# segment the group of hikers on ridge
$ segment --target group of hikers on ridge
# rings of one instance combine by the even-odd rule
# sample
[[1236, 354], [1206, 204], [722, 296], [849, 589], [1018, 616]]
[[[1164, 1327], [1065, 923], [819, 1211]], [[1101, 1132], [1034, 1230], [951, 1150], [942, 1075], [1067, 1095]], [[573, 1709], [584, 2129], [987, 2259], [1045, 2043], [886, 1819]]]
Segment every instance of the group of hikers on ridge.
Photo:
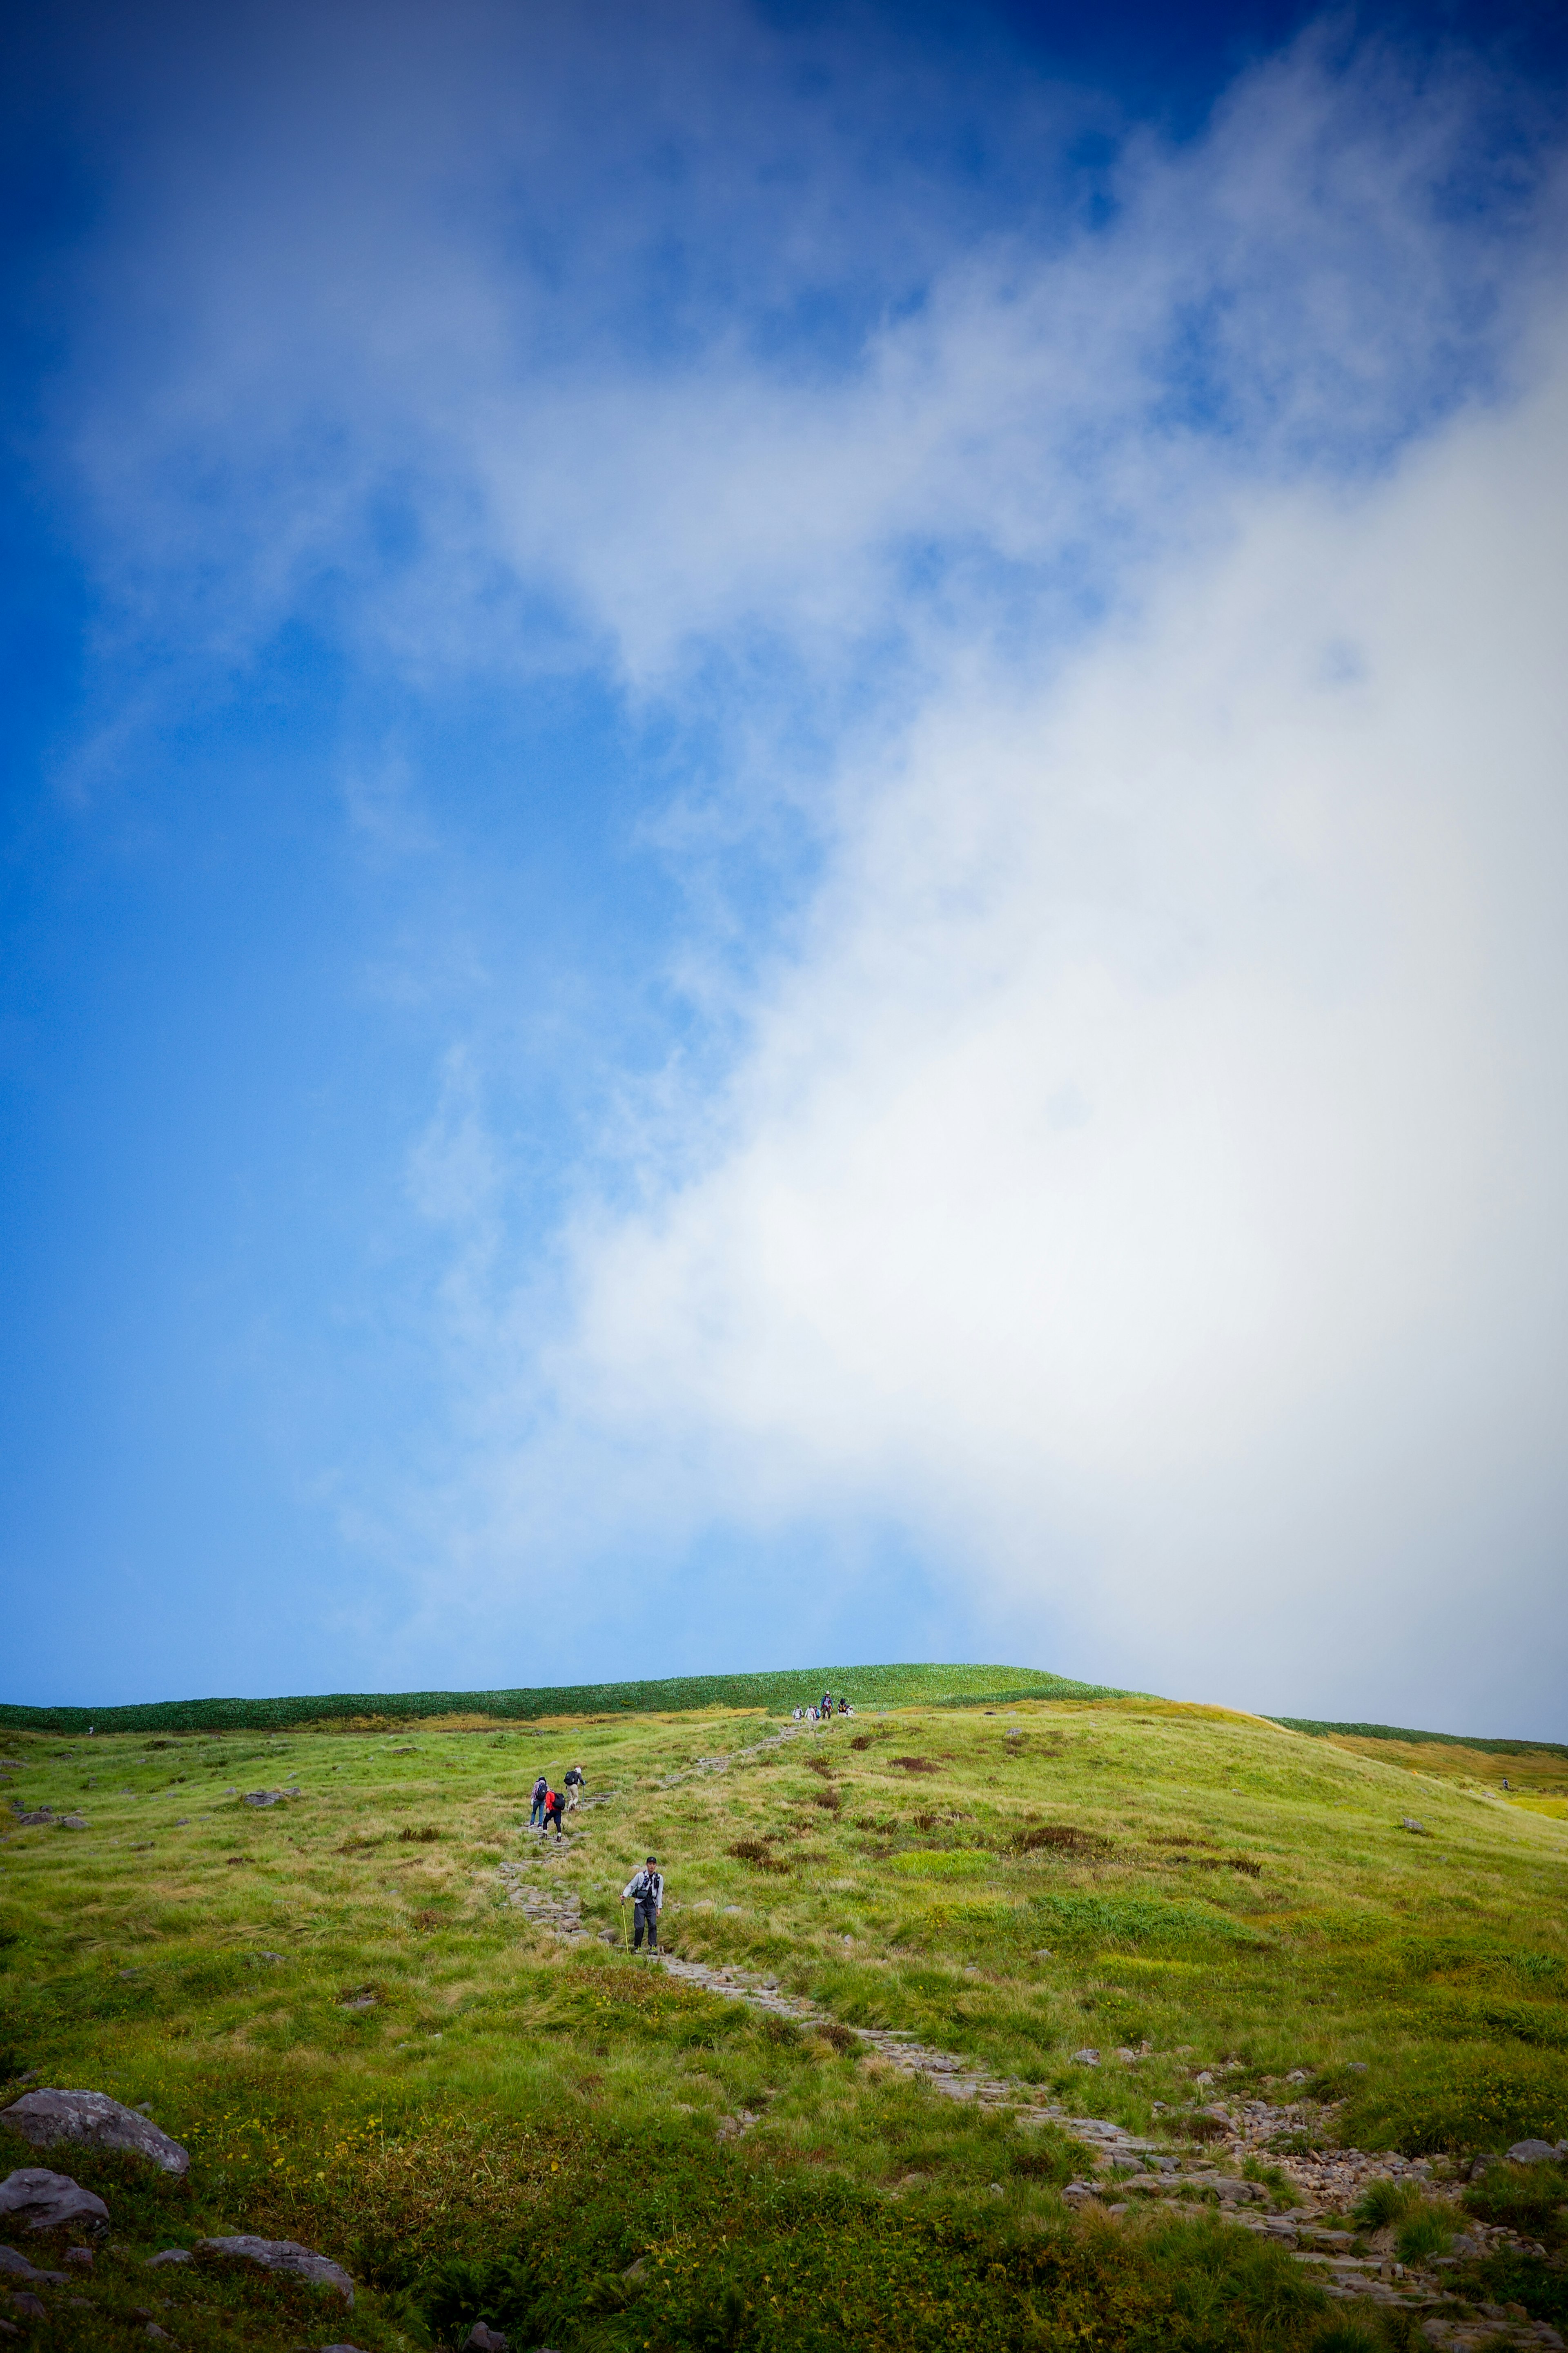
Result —
[[548, 1831], [552, 1828], [558, 1840], [563, 1836], [563, 1820], [564, 1812], [576, 1810], [586, 1779], [580, 1767], [574, 1764], [565, 1773], [563, 1791], [553, 1791], [543, 1773], [539, 1776], [533, 1787], [529, 1828]]
[[814, 1722], [828, 1720], [836, 1715], [842, 1716], [851, 1715], [855, 1713], [846, 1696], [840, 1695], [836, 1702], [831, 1692], [824, 1692], [820, 1704], [805, 1707], [797, 1705], [793, 1712], [793, 1720], [796, 1722], [810, 1721]]

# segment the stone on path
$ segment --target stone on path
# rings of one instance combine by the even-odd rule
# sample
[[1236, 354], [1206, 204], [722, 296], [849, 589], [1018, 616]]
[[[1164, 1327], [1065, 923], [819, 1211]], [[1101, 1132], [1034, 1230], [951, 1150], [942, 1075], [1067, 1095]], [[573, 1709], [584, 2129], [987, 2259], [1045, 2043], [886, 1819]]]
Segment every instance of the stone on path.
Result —
[[0, 2113], [0, 2120], [36, 2147], [46, 2148], [66, 2141], [138, 2155], [170, 2175], [183, 2176], [188, 2171], [189, 2155], [184, 2147], [160, 2130], [148, 2117], [98, 2092], [41, 2088], [27, 2093]]
[[74, 2223], [95, 2225], [109, 2223], [109, 2211], [103, 2201], [68, 2177], [43, 2168], [28, 2168], [14, 2170], [0, 2185], [0, 2218], [26, 2222], [33, 2231], [42, 2231]]
[[355, 2294], [351, 2275], [333, 2261], [292, 2241], [269, 2241], [247, 2233], [199, 2240], [197, 2252], [251, 2262], [263, 2270], [286, 2274], [334, 2288], [351, 2306]]

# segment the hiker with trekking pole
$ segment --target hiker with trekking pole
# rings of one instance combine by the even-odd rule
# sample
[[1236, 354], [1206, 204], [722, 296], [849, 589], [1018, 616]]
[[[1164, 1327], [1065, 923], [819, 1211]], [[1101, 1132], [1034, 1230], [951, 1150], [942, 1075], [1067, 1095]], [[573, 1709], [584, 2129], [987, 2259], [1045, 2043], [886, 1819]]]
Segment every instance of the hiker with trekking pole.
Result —
[[634, 1906], [634, 1931], [632, 1950], [640, 1950], [646, 1927], [650, 1955], [658, 1952], [658, 1919], [664, 1899], [664, 1875], [656, 1868], [656, 1858], [649, 1854], [643, 1868], [637, 1872], [623, 1891], [622, 1903], [631, 1900]]

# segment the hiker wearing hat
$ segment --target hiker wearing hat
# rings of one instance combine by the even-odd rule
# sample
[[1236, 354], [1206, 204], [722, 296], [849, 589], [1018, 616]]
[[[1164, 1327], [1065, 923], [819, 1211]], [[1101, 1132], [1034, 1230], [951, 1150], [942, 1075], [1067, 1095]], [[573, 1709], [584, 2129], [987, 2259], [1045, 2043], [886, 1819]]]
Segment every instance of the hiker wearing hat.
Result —
[[658, 1952], [658, 1919], [664, 1899], [664, 1878], [656, 1866], [656, 1858], [650, 1854], [642, 1869], [636, 1873], [623, 1892], [623, 1900], [631, 1899], [634, 1905], [634, 1950], [640, 1949], [646, 1927], [650, 1953]]
[[580, 1767], [574, 1764], [565, 1771], [564, 1781], [566, 1810], [574, 1810], [578, 1806], [582, 1789], [585, 1785], [585, 1778]]

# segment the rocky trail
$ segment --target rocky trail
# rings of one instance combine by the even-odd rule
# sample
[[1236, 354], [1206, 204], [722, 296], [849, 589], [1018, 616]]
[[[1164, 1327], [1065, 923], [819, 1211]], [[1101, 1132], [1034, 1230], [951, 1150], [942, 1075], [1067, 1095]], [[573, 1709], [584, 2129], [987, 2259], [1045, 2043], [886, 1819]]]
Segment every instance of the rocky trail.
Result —
[[[1232, 2222], [1290, 2250], [1332, 2300], [1403, 2307], [1416, 2318], [1426, 2341], [1447, 2353], [1510, 2346], [1559, 2348], [1564, 2340], [1553, 2327], [1502, 2307], [1488, 2307], [1478, 2319], [1446, 2291], [1443, 2272], [1466, 2259], [1505, 2248], [1526, 2254], [1543, 2252], [1508, 2231], [1489, 2228], [1459, 2211], [1460, 2180], [1434, 2180], [1431, 2161], [1347, 2148], [1301, 2148], [1310, 2128], [1321, 2132], [1325, 2111], [1314, 2101], [1224, 2097], [1223, 2077], [1240, 2067], [1194, 2070], [1194, 2088], [1219, 2093], [1198, 2115], [1210, 2137], [1202, 2146], [1143, 2137], [1109, 2119], [1079, 2114], [1017, 2078], [996, 2077], [973, 2061], [890, 2027], [847, 2026], [816, 2002], [784, 1989], [775, 1976], [665, 1950], [651, 1961], [680, 1983], [841, 2040], [849, 2034], [886, 2068], [945, 2097], [1011, 2116], [1020, 2131], [1054, 2124], [1085, 2150], [1087, 2163], [1064, 2194], [1068, 2205], [1122, 2218], [1159, 2203], [1166, 2211], [1201, 2216], [1218, 2207]], [[1369, 2235], [1347, 2226], [1351, 2210], [1371, 2181], [1407, 2181], [1429, 2199], [1455, 2204], [1453, 2252], [1408, 2269], [1393, 2259], [1391, 2230]], [[529, 1862], [499, 1866], [508, 1902], [532, 1925], [573, 1944], [588, 1939], [580, 1894], [557, 1877], [587, 1834], [584, 1805], [565, 1838], [541, 1841]], [[700, 1759], [659, 1782], [661, 1789], [721, 1775], [740, 1761], [816, 1731], [793, 1723], [742, 1749]], [[1279, 2212], [1265, 2183], [1246, 2178], [1249, 2159], [1285, 2177], [1297, 2195], [1294, 2205]], [[720, 2137], [737, 2140], [764, 2120], [746, 2111], [720, 2120]], [[1116, 2057], [1131, 2066], [1156, 2053], [1127, 2051]], [[1075, 2054], [1087, 2072], [1100, 2063], [1099, 2052]], [[618, 1945], [618, 1932], [605, 1928], [602, 1940]], [[613, 1792], [585, 1802], [610, 1804]]]
[[[1090, 2168], [1063, 2192], [1068, 2203], [1121, 2217], [1157, 2199], [1171, 2211], [1202, 2216], [1215, 2199], [1231, 2221], [1290, 2249], [1313, 2270], [1330, 2298], [1402, 2306], [1422, 2316], [1423, 2333], [1434, 2347], [1563, 2346], [1558, 2331], [1498, 2309], [1476, 2322], [1459, 2316], [1441, 2281], [1442, 2269], [1496, 2248], [1543, 2253], [1508, 2231], [1490, 2229], [1457, 2210], [1460, 2183], [1433, 2184], [1429, 2161], [1347, 2149], [1305, 2157], [1276, 2151], [1271, 2143], [1321, 2116], [1300, 2102], [1280, 2106], [1258, 2100], [1214, 2105], [1203, 2113], [1225, 2133], [1224, 2158], [1162, 2146], [1110, 2120], [1075, 2114], [1016, 2079], [993, 2077], [970, 2061], [894, 2030], [844, 2026], [805, 1999], [787, 1994], [769, 1976], [660, 1954], [658, 1964], [678, 1980], [805, 2025], [852, 2033], [891, 2068], [949, 2097], [1012, 2115], [1021, 2129], [1054, 2123], [1089, 2152]], [[1372, 2180], [1407, 2179], [1420, 2185], [1427, 2196], [1456, 2200], [1454, 2252], [1423, 2267], [1405, 2268], [1380, 2243], [1393, 2233], [1374, 2233], [1368, 2253], [1351, 2252], [1358, 2232], [1341, 2225], [1349, 2208]], [[1292, 2210], [1274, 2212], [1267, 2187], [1247, 2179], [1240, 2169], [1248, 2158], [1262, 2158], [1290, 2179], [1302, 2194]], [[721, 2135], [732, 2138], [762, 2120], [748, 2115], [722, 2122]]]

